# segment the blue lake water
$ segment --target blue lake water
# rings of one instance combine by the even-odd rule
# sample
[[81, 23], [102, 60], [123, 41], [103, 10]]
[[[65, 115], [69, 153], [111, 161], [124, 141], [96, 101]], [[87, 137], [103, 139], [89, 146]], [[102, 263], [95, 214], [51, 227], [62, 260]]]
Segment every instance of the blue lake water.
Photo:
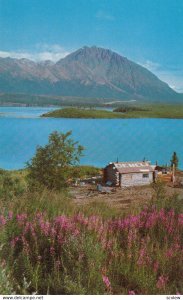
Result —
[[81, 160], [81, 164], [86, 164], [100, 166], [104, 166], [111, 161], [116, 161], [117, 157], [121, 161], [131, 161], [142, 160], [144, 157], [154, 163], [157, 161], [162, 164], [169, 163], [173, 151], [177, 152], [180, 162], [180, 167], [183, 168], [183, 120], [161, 119], [112, 119], [114, 120], [98, 119], [65, 119], [39, 118], [39, 115], [55, 108], [21, 107], [0, 107], [0, 168], [11, 169], [16, 169], [23, 168], [26, 162], [34, 155], [37, 145], [43, 145], [47, 143], [49, 134], [55, 130], [65, 132], [72, 130], [74, 139], [78, 141], [85, 147], [84, 156]]

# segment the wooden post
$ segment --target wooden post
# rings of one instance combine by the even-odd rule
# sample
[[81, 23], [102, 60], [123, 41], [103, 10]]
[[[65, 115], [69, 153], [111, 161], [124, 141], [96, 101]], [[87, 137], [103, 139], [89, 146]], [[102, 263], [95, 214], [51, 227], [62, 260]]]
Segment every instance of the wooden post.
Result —
[[173, 185], [175, 182], [175, 164], [173, 162], [173, 168], [172, 172], [174, 173], [172, 175], [173, 179], [172, 177], [173, 181]]

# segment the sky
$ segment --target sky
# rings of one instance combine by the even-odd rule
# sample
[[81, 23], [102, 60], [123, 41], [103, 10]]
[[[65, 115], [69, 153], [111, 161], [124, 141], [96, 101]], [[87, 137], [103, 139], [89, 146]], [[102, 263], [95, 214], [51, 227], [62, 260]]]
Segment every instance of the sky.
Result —
[[49, 59], [55, 61], [84, 46], [97, 46], [110, 49], [147, 68], [177, 91], [183, 92], [183, 0], [0, 0], [0, 57], [13, 57], [20, 58], [24, 57], [37, 61]]

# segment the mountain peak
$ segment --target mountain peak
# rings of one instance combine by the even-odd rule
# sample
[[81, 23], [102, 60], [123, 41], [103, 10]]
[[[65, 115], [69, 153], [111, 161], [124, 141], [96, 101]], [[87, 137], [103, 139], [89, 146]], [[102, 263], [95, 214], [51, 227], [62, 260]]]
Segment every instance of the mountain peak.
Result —
[[25, 59], [17, 61], [0, 59], [0, 92], [19, 92], [45, 94], [86, 97], [109, 98], [127, 100], [134, 99], [146, 101], [166, 101], [176, 98], [177, 93], [173, 90], [165, 83], [160, 80], [152, 73], [143, 67], [112, 51], [101, 47], [93, 46], [84, 46], [54, 64], [49, 61], [38, 63], [34, 63]]

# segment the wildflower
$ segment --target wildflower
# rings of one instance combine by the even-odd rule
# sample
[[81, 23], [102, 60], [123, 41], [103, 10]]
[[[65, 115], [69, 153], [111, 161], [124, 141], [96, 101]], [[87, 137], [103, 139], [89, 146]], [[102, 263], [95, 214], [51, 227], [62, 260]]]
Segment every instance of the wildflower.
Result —
[[166, 257], [169, 258], [173, 257], [174, 256], [174, 252], [173, 249], [168, 249], [166, 253]]
[[48, 236], [49, 234], [50, 227], [50, 223], [49, 222], [45, 222], [41, 221], [40, 224], [40, 228], [42, 232], [45, 236]]
[[134, 233], [132, 229], [130, 229], [128, 235], [128, 248], [130, 249], [134, 240]]
[[108, 277], [104, 275], [102, 275], [102, 279], [105, 285], [108, 290], [111, 289], [111, 284]]
[[183, 214], [179, 214], [178, 219], [178, 221], [179, 225], [183, 225]]
[[139, 255], [137, 263], [140, 266], [146, 265], [150, 265], [152, 260], [149, 255], [148, 252], [147, 246], [150, 240], [150, 238], [148, 235], [145, 241], [143, 238], [141, 241], [141, 247], [139, 251]]
[[4, 216], [2, 215], [0, 215], [0, 225], [5, 225], [6, 224], [6, 220]]
[[128, 293], [128, 295], [136, 295], [134, 291], [133, 290], [129, 290]]
[[144, 258], [146, 254], [146, 252], [145, 248], [141, 248], [140, 251], [139, 257], [137, 263], [139, 266], [144, 264]]
[[55, 263], [56, 268], [59, 269], [59, 268], [61, 264], [61, 263], [58, 259]]
[[16, 243], [19, 241], [19, 237], [18, 236], [16, 237], [13, 239], [12, 239], [11, 243], [10, 243], [12, 247], [15, 247]]
[[159, 276], [156, 286], [158, 289], [165, 289], [168, 279], [168, 277], [166, 276], [160, 275], [162, 276]]
[[22, 214], [18, 214], [16, 217], [17, 221], [19, 225], [23, 225], [27, 218], [27, 214], [23, 213]]
[[50, 248], [50, 254], [53, 256], [55, 254], [55, 250], [53, 246], [51, 247]]
[[153, 266], [153, 271], [156, 273], [158, 271], [159, 265], [158, 261], [156, 261]]
[[10, 221], [13, 217], [13, 212], [11, 211], [9, 211], [8, 216], [8, 217]]
[[81, 232], [77, 229], [75, 229], [73, 233], [74, 238], [75, 237], [79, 235], [80, 233]]

